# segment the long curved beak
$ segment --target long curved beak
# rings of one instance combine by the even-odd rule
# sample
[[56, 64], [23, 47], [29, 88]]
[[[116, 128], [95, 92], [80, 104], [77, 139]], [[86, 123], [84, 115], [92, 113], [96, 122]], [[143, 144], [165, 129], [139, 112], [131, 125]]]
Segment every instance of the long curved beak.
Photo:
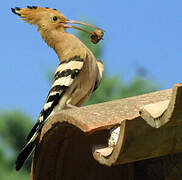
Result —
[[66, 23], [65, 26], [67, 28], [71, 28], [83, 31], [88, 33], [92, 35], [94, 33], [92, 32], [91, 32], [80, 27], [75, 26], [67, 24], [67, 23], [76, 24], [82, 25], [93, 28], [100, 30], [104, 32], [105, 31], [100, 28], [94, 25], [82, 22], [78, 21], [70, 20], [68, 20], [63, 23]]

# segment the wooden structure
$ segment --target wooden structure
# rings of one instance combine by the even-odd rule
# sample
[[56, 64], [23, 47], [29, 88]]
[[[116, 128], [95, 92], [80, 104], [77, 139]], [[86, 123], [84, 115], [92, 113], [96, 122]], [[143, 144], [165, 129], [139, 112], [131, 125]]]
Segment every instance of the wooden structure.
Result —
[[[172, 162], [176, 157], [176, 161], [182, 160], [182, 154], [172, 155], [168, 155], [182, 151], [182, 84], [176, 84], [172, 90], [165, 90], [143, 95], [114, 101], [78, 108], [63, 111], [50, 118], [43, 128], [38, 145], [35, 150], [35, 154], [33, 160], [31, 175], [31, 180], [81, 180], [85, 179], [89, 180], [93, 180], [97, 179], [102, 180], [115, 180], [120, 179], [124, 180], [141, 179], [145, 175], [144, 179], [152, 180], [152, 175], [154, 180], [170, 180], [166, 174], [168, 169], [170, 173], [174, 172], [170, 177], [179, 176], [176, 179], [182, 178], [182, 165], [178, 173], [175, 171], [177, 162]], [[119, 138], [115, 147], [108, 147], [108, 139], [110, 135], [110, 129], [117, 125], [120, 125], [120, 131]], [[169, 166], [164, 170], [164, 164], [176, 164], [173, 166]], [[155, 171], [160, 170], [158, 175]], [[153, 172], [151, 167], [153, 164]], [[162, 172], [161, 168], [166, 172]], [[147, 170], [151, 173], [146, 173]], [[165, 155], [169, 156], [161, 157]]]

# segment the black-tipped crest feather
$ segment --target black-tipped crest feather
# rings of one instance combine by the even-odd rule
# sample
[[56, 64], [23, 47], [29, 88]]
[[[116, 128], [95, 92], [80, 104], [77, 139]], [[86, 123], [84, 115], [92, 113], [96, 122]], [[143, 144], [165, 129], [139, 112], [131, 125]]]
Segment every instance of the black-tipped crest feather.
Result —
[[16, 6], [16, 8], [11, 8], [12, 12], [17, 15], [20, 16], [22, 15], [16, 11], [21, 9], [19, 7], [18, 10]]
[[37, 6], [27, 6], [27, 8], [32, 9], [37, 9]]

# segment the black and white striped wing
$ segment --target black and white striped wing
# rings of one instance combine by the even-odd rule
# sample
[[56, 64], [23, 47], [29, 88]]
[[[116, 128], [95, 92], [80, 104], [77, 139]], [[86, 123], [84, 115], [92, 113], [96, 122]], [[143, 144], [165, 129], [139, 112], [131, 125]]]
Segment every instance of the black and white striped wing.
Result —
[[[60, 102], [69, 87], [71, 87], [71, 86], [78, 75], [82, 69], [84, 62], [84, 60], [78, 56], [74, 56], [76, 57], [71, 58], [67, 61], [62, 62], [58, 67], [55, 74], [53, 83], [51, 88], [48, 94], [46, 102], [42, 110], [38, 119], [38, 121], [32, 129], [28, 136], [27, 135], [27, 140], [29, 141], [33, 135], [42, 125], [51, 114], [54, 110], [54, 108], [59, 104], [60, 106]], [[61, 109], [64, 109], [64, 105], [63, 103], [62, 107], [63, 106]]]

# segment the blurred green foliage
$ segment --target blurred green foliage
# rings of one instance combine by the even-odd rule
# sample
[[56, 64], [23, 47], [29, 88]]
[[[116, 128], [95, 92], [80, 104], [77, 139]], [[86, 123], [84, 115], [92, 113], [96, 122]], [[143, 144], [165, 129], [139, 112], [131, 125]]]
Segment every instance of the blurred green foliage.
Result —
[[86, 105], [99, 103], [124, 98], [139, 95], [152, 92], [157, 90], [159, 87], [160, 86], [156, 84], [148, 81], [148, 80], [139, 76], [135, 76], [131, 82], [129, 83], [122, 81], [122, 79], [117, 76], [115, 76], [111, 77], [106, 74], [103, 78], [100, 86], [99, 87], [93, 94], [87, 103], [85, 104], [88, 104]]
[[17, 153], [19, 152], [25, 143], [27, 133], [28, 133], [30, 129], [33, 125], [33, 122], [31, 118], [27, 115], [17, 110], [13, 110], [15, 111], [11, 111], [1, 112], [0, 115], [0, 179], [12, 180], [15, 179], [24, 180], [28, 178], [29, 174], [27, 170], [30, 168], [31, 160], [30, 158], [26, 163], [25, 166], [21, 172], [19, 173], [16, 172], [14, 167], [14, 163], [16, 158]]
[[[33, 125], [32, 119], [26, 114], [19, 111], [8, 111], [6, 112], [0, 112], [0, 179], [4, 180], [22, 180], [29, 179], [29, 175], [31, 159], [29, 159], [26, 163], [24, 167], [20, 172], [16, 172], [14, 166], [14, 162], [18, 153], [26, 142], [26, 137], [29, 131]], [[106, 66], [105, 74], [103, 78], [102, 82], [100, 86], [86, 104], [92, 104], [99, 103], [122, 98], [133, 96], [150, 92], [157, 90], [159, 86], [151, 81], [146, 77], [139, 74], [133, 77], [132, 81], [128, 83], [124, 82], [120, 76], [109, 76], [107, 73], [107, 68]], [[79, 32], [77, 35], [92, 51], [99, 60], [102, 55], [103, 47], [104, 46], [103, 42], [96, 44], [91, 43], [90, 38], [87, 34], [83, 32]], [[52, 80], [53, 73], [49, 73], [49, 80]]]

